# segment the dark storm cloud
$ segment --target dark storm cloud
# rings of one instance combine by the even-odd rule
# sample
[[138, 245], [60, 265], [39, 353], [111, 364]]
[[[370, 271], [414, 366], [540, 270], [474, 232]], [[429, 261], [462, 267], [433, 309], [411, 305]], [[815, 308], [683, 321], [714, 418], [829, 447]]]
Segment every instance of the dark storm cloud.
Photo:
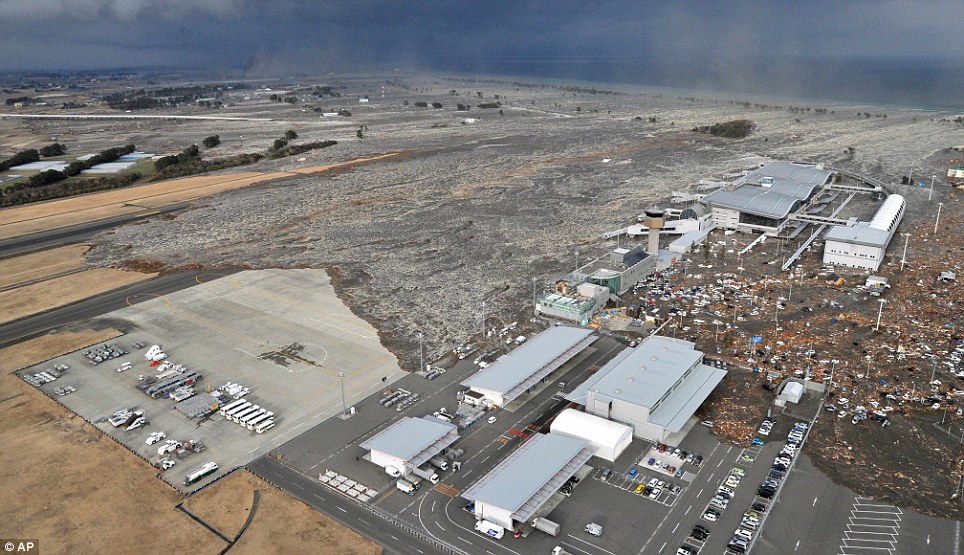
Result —
[[923, 70], [913, 77], [917, 88], [943, 92], [961, 84], [964, 36], [960, 31], [960, 1], [938, 0], [917, 2], [855, 1], [664, 2], [646, 1], [610, 2], [346, 1], [154, 0], [0, 0], [0, 69], [77, 69], [163, 64], [242, 67], [253, 55], [260, 69], [282, 72], [381, 68], [426, 69], [548, 76], [738, 90], [755, 90], [783, 94], [818, 91], [851, 74], [893, 87], [886, 77], [889, 71]]

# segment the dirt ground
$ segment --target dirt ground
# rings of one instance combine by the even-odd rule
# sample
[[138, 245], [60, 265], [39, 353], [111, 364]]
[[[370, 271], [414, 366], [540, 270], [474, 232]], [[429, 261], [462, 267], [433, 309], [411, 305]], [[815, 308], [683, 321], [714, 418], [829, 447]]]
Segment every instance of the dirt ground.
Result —
[[10, 373], [15, 368], [37, 363], [111, 337], [109, 329], [97, 332], [62, 334], [43, 337], [0, 350], [0, 421], [5, 423], [0, 429], [0, 503], [4, 517], [0, 525], [0, 537], [38, 538], [43, 553], [141, 553], [170, 551], [172, 537], [195, 553], [217, 553], [225, 543], [176, 509], [180, 494], [155, 477], [156, 470], [121, 446], [29, 385]]
[[114, 269], [99, 268], [67, 275], [5, 291], [0, 291], [0, 323], [10, 322], [34, 314], [62, 306], [127, 285], [153, 278], [156, 274], [123, 271]]
[[231, 549], [231, 553], [248, 554], [272, 553], [299, 554], [317, 553], [336, 555], [376, 555], [382, 553], [381, 547], [282, 492], [246, 471], [237, 471], [227, 478], [187, 500], [184, 506], [194, 514], [229, 538], [234, 538], [247, 519], [253, 500], [255, 490], [260, 491], [260, 500], [254, 519], [241, 538]]
[[84, 255], [91, 247], [84, 245], [70, 245], [21, 256], [0, 260], [0, 287], [5, 287], [43, 278], [84, 267]]

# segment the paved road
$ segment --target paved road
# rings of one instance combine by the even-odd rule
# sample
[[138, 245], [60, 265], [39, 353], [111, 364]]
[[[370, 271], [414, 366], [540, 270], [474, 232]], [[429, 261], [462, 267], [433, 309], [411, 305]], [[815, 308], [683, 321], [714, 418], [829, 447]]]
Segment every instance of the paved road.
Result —
[[0, 259], [7, 258], [58, 246], [85, 242], [94, 235], [100, 232], [117, 226], [155, 216], [180, 210], [190, 205], [181, 203], [176, 205], [155, 209], [146, 209], [136, 214], [130, 214], [76, 225], [4, 240], [0, 241]]
[[[866, 554], [887, 555], [927, 553], [957, 555], [960, 551], [961, 522], [924, 516], [910, 511], [895, 509], [881, 502], [858, 497], [853, 491], [836, 484], [813, 466], [804, 451], [790, 476], [753, 551], [754, 555], [801, 554], [819, 553], [832, 555], [841, 554], [859, 555]], [[862, 546], [872, 546], [876, 549], [858, 549]]]
[[247, 466], [250, 470], [286, 492], [339, 522], [383, 546], [387, 553], [405, 555], [428, 555], [435, 554], [444, 555], [449, 553], [433, 546], [374, 514], [357, 503], [346, 498], [315, 480], [311, 479], [268, 457], [261, 457]]
[[66, 326], [73, 323], [88, 320], [129, 305], [190, 287], [204, 281], [208, 281], [235, 272], [228, 270], [221, 272], [186, 272], [161, 276], [86, 299], [70, 305], [5, 324], [0, 325], [0, 347], [4, 347], [45, 333], [50, 330]]

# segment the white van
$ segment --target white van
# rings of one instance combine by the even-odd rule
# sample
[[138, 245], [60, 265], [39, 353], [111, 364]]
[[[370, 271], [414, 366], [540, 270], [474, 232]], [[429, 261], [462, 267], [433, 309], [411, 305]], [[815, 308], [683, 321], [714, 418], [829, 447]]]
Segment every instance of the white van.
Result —
[[486, 520], [481, 520], [476, 522], [475, 529], [479, 532], [488, 535], [496, 539], [501, 539], [505, 533], [505, 529], [503, 527]]

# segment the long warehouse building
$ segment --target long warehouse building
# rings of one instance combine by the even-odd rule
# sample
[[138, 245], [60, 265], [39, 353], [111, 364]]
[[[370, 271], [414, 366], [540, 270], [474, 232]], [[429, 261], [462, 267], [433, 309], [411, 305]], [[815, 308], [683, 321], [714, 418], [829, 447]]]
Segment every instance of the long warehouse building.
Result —
[[516, 529], [516, 523], [529, 522], [558, 489], [592, 457], [594, 450], [587, 442], [558, 434], [536, 434], [460, 495], [464, 498], [475, 503], [475, 514], [478, 519], [484, 519], [510, 530]]
[[477, 396], [482, 398], [480, 403], [503, 408], [584, 350], [598, 338], [591, 330], [564, 326], [553, 326], [544, 331], [461, 383]]

